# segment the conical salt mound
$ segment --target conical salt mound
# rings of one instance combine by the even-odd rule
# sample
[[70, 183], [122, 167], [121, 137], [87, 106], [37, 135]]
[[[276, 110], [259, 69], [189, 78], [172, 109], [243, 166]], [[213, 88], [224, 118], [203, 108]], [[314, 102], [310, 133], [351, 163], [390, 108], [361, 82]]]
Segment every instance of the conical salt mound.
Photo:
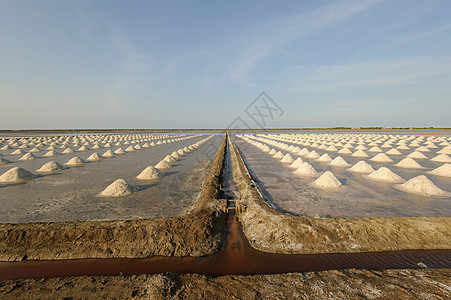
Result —
[[351, 156], [355, 157], [359, 157], [363, 158], [364, 157], [368, 157], [369, 155], [364, 152], [364, 151], [360, 149], [361, 150], [358, 150], [351, 155]]
[[148, 148], [151, 146], [147, 143], [143, 144], [142, 148]]
[[8, 150], [13, 149], [8, 145], [6, 145], [1, 148], [0, 149], [1, 150]]
[[14, 167], [1, 175], [0, 178], [0, 182], [6, 182], [4, 183], [11, 182], [17, 182], [33, 178], [36, 176], [34, 174], [22, 168], [18, 167]]
[[18, 149], [14, 151], [10, 154], [13, 155], [23, 155], [25, 153], [22, 149]]
[[273, 158], [280, 159], [282, 159], [284, 156], [282, 152], [280, 151], [277, 152], [277, 153], [273, 155]]
[[304, 148], [299, 152], [299, 155], [304, 156], [310, 155], [308, 154], [310, 153], [308, 149]]
[[66, 165], [71, 166], [79, 166], [84, 164], [83, 158], [82, 160], [81, 158], [77, 156], [72, 158], [66, 163]]
[[163, 177], [163, 173], [158, 170], [158, 169], [151, 166], [150, 166], [146, 168], [135, 178], [146, 180], [147, 179], [159, 179]]
[[398, 183], [403, 182], [405, 180], [398, 175], [393, 172], [389, 169], [385, 167], [382, 167], [368, 175], [363, 175], [365, 179], [366, 178], [372, 180], [386, 182]]
[[292, 168], [296, 168], [296, 169], [300, 167], [303, 163], [303, 162], [302, 158], [298, 157], [289, 167]]
[[172, 164], [176, 162], [176, 160], [170, 155], [168, 155], [163, 159], [170, 164]]
[[447, 163], [431, 171], [427, 172], [428, 173], [433, 175], [447, 177], [451, 177], [451, 164]]
[[402, 184], [399, 184], [394, 187], [397, 189], [409, 193], [411, 193], [423, 196], [438, 197], [444, 198], [451, 197], [451, 193], [443, 190], [438, 187], [424, 175], [419, 176], [415, 177]]
[[341, 156], [339, 156], [335, 158], [329, 163], [331, 166], [346, 167], [350, 166], [350, 164], [344, 160]]
[[74, 153], [74, 152], [71, 148], [67, 148], [61, 153], [68, 154]]
[[169, 163], [164, 160], [162, 160], [154, 167], [161, 170], [167, 169], [170, 169], [172, 167]]
[[273, 155], [275, 155], [277, 152], [273, 147], [273, 150], [272, 148], [268, 154]]
[[402, 153], [398, 150], [394, 148], [386, 152], [386, 154], [391, 155], [402, 155]]
[[341, 150], [336, 153], [343, 154], [351, 154], [352, 152], [347, 148], [342, 148]]
[[116, 154], [125, 154], [125, 152], [122, 148], [119, 148], [113, 152]]
[[283, 163], [288, 163], [290, 164], [294, 162], [294, 160], [288, 152], [285, 156], [284, 155], [281, 161]]
[[438, 162], [449, 163], [451, 162], [451, 158], [448, 155], [444, 154], [440, 154], [431, 159], [431, 161]]
[[107, 150], [102, 156], [106, 158], [108, 158], [115, 157], [114, 153], [110, 150]]
[[100, 196], [111, 197], [115, 197], [126, 196], [132, 194], [132, 193], [137, 191], [138, 189], [137, 187], [129, 183], [123, 179], [118, 179], [111, 184], [103, 191], [98, 195]]
[[381, 162], [392, 162], [394, 161], [390, 158], [384, 153], [380, 153], [378, 154], [369, 160], [372, 160], [370, 161]]
[[98, 153], [94, 153], [88, 157], [87, 160], [88, 161], [94, 162], [99, 161], [102, 159]]
[[296, 174], [298, 174], [303, 176], [312, 177], [316, 177], [318, 174], [314, 168], [307, 162], [304, 162], [298, 169], [293, 172]]
[[48, 152], [43, 155], [47, 157], [52, 157], [57, 155], [57, 153], [53, 150], [52, 150], [48, 151]]
[[31, 153], [35, 153], [41, 151], [36, 147], [34, 148], [33, 148], [28, 152]]
[[82, 146], [76, 151], [83, 152], [89, 150], [86, 146]]
[[135, 151], [135, 148], [132, 146], [130, 146], [126, 148], [125, 151], [127, 152], [131, 152]]
[[175, 157], [173, 158], [177, 160], [181, 158], [179, 154], [178, 153], [174, 151], [171, 155], [173, 157]]
[[185, 155], [185, 151], [183, 149], [179, 149], [178, 151], [177, 149], [177, 153], [181, 156]]
[[310, 158], [316, 159], [320, 157], [320, 155], [314, 150], [313, 150], [305, 157]]
[[313, 185], [320, 188], [337, 188], [341, 186], [342, 185], [340, 181], [334, 176], [332, 172], [328, 171], [327, 171], [321, 175], [318, 179], [317, 178], [313, 184]]
[[2, 165], [7, 164], [12, 162], [4, 158], [0, 157], [0, 165]]
[[317, 161], [322, 162], [331, 162], [332, 160], [332, 159], [327, 153], [325, 154], [324, 154], [320, 157], [317, 159]]
[[362, 173], [371, 173], [375, 171], [371, 165], [364, 161], [359, 161], [350, 168], [346, 169], [351, 172]]
[[413, 152], [406, 156], [412, 158], [423, 159], [427, 158], [423, 153], [416, 151]]
[[26, 153], [26, 154], [22, 156], [19, 160], [24, 161], [34, 160], [37, 157], [35, 156], [31, 153]]
[[413, 159], [409, 157], [406, 157], [396, 164], [395, 165], [395, 166], [403, 168], [421, 169], [424, 168]]
[[49, 172], [53, 172], [63, 170], [67, 168], [57, 162], [54, 161], [50, 161], [42, 166], [41, 168], [36, 171], [38, 172], [42, 172], [44, 173]]

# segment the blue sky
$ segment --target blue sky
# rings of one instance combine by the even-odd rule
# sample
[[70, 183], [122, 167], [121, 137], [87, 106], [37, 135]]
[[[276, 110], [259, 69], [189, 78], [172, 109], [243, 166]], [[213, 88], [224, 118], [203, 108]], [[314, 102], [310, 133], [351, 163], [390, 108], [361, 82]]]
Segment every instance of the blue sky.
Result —
[[283, 110], [283, 115], [268, 119], [267, 127], [389, 126], [397, 127], [412, 126], [451, 127], [451, 0], [424, 0], [264, 1], [31, 1], [0, 1], [0, 129], [48, 128], [225, 128], [237, 117], [241, 117], [250, 127], [258, 127], [243, 111], [264, 90]]

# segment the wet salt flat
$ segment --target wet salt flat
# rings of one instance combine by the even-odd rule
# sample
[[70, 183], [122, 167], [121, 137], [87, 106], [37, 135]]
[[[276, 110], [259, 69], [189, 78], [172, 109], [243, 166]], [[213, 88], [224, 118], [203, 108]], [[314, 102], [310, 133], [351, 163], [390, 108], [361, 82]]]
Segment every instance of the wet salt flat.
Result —
[[[248, 165], [259, 181], [258, 183], [269, 203], [281, 210], [304, 216], [363, 217], [432, 216], [451, 216], [451, 177], [450, 170], [451, 138], [445, 134], [439, 136], [372, 134], [324, 134], [266, 134], [238, 135], [234, 138]], [[368, 163], [375, 172], [358, 173], [348, 170], [362, 160], [359, 166]], [[312, 166], [307, 173], [305, 166], [301, 167], [303, 161]], [[299, 158], [295, 166], [289, 166]], [[430, 172], [441, 167], [441, 171]]]
[[[26, 222], [127, 219], [174, 216], [183, 214], [192, 207], [201, 187], [209, 166], [221, 142], [222, 136], [196, 135], [169, 135], [119, 134], [117, 135], [74, 135], [69, 137], [53, 136], [32, 136], [28, 138], [0, 138], [0, 157], [11, 162], [0, 164], [0, 176], [12, 168], [19, 167], [34, 173], [37, 177], [17, 182], [0, 182], [0, 222]], [[168, 155], [190, 146], [192, 149], [171, 162], [169, 169], [160, 169], [164, 176], [160, 179], [152, 179], [144, 180], [136, 178], [145, 168], [156, 165]], [[101, 192], [116, 180], [121, 178], [136, 187], [136, 191], [129, 195], [121, 197], [97, 197]], [[62, 170], [48, 173], [37, 172], [41, 167], [53, 160], [66, 168]], [[73, 157], [79, 157], [85, 162], [80, 165], [66, 165]], [[20, 160], [25, 154], [32, 154], [37, 157], [32, 160]], [[50, 151], [56, 152], [55, 156], [44, 156]], [[94, 159], [93, 153], [98, 153], [100, 160]], [[113, 153], [113, 157], [104, 154], [109, 150]], [[69, 147], [74, 153], [64, 153]], [[20, 149], [22, 154], [11, 154]], [[123, 154], [115, 154], [119, 148]], [[39, 151], [33, 152], [34, 147]]]

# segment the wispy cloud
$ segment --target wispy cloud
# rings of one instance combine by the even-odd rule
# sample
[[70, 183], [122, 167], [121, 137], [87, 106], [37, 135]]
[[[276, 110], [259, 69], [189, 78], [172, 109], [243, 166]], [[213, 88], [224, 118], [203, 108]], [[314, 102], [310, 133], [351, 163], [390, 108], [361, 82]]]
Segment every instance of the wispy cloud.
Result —
[[437, 27], [427, 30], [419, 32], [417, 32], [413, 34], [409, 34], [392, 38], [391, 39], [396, 42], [399, 43], [411, 41], [423, 38], [437, 34], [447, 31], [451, 30], [451, 24], [441, 26]]
[[233, 64], [230, 74], [231, 79], [237, 82], [244, 83], [249, 83], [248, 75], [254, 70], [259, 62], [269, 56], [276, 48], [282, 48], [295, 40], [331, 26], [351, 17], [356, 14], [370, 8], [383, 0], [356, 1], [354, 0], [349, 0], [323, 6], [311, 12], [294, 15], [273, 20], [268, 22], [256, 24], [253, 28], [248, 29], [234, 39], [233, 43], [238, 47], [243, 49], [238, 55]]
[[295, 90], [299, 91], [320, 92], [337, 89], [350, 88], [417, 85], [423, 85], [436, 86], [451, 79], [451, 57], [436, 57], [434, 58], [423, 58], [399, 60], [392, 60], [372, 61], [353, 64], [323, 66], [312, 69], [311, 68], [304, 71], [302, 79], [298, 79], [295, 85]]

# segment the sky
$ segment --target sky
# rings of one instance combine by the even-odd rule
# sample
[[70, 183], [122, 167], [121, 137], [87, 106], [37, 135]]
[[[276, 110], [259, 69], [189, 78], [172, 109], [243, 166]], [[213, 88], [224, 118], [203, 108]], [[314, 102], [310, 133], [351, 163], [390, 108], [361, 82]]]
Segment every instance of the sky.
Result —
[[137, 1], [0, 0], [0, 129], [147, 128], [228, 128], [240, 123], [239, 127], [264, 128], [361, 126], [408, 127], [451, 127], [451, 0], [347, 0], [327, 1], [323, 0], [285, 1], [266, 0], [248, 1]]

